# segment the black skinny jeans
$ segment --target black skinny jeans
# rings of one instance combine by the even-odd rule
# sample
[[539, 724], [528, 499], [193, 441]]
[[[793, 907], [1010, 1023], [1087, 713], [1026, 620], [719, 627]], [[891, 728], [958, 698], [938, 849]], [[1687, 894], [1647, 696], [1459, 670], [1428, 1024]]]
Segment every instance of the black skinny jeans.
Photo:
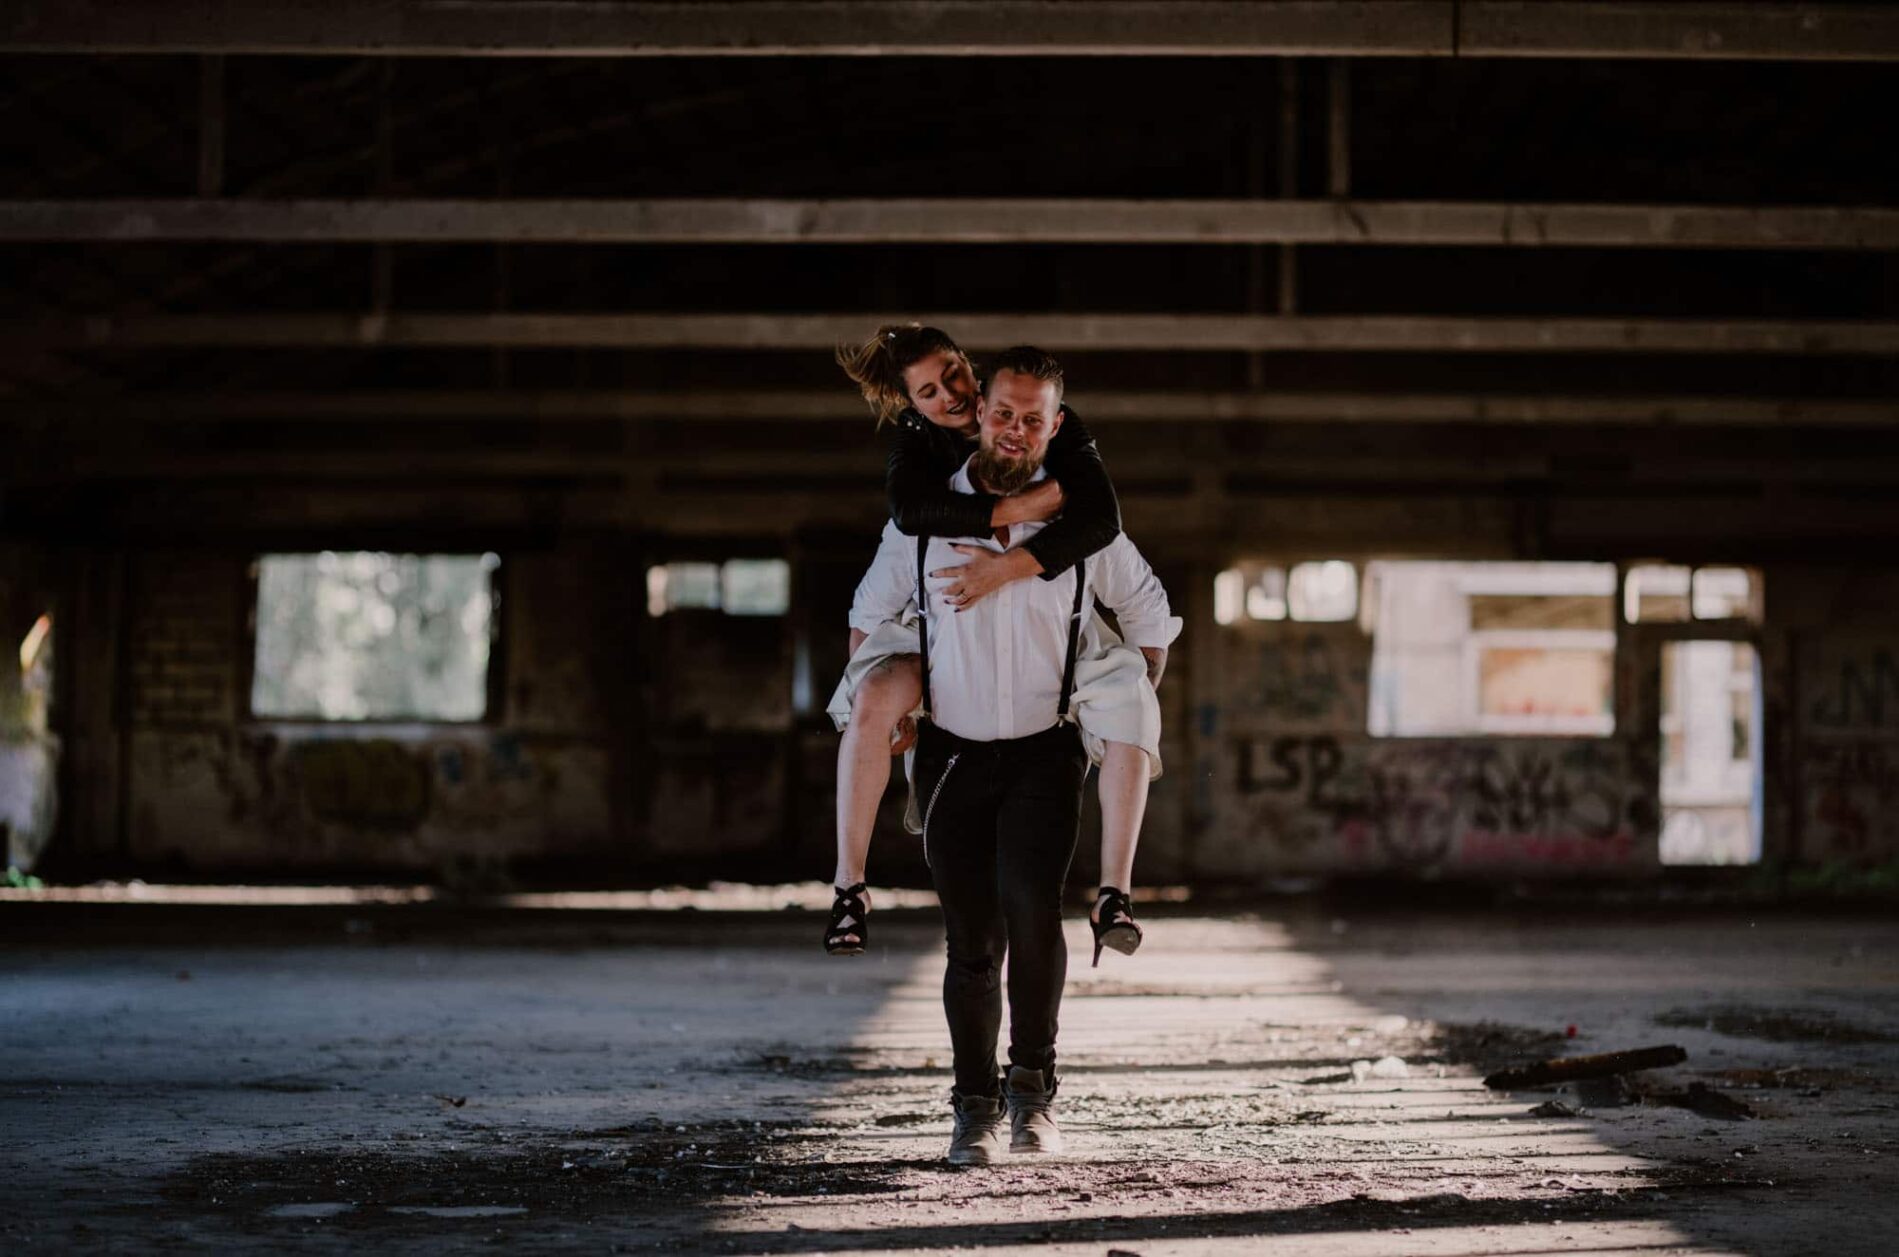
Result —
[[1011, 1064], [1052, 1072], [1067, 956], [1062, 930], [1062, 891], [1076, 845], [1086, 758], [1075, 726], [1062, 724], [1030, 737], [992, 742], [968, 742], [922, 721], [914, 776], [925, 815], [924, 848], [944, 916], [948, 949], [943, 999], [952, 1041], [956, 1090], [963, 1094], [995, 1095], [998, 1087], [997, 1044], [1002, 1012], [1001, 969], [1007, 956]]

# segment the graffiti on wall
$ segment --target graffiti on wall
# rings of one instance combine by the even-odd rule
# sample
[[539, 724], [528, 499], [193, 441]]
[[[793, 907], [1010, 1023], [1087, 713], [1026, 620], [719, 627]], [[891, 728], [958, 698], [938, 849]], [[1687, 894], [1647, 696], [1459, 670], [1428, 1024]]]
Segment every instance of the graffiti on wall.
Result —
[[1800, 833], [1800, 858], [1810, 861], [1843, 860], [1858, 863], [1874, 863], [1899, 857], [1899, 739], [1854, 739], [1850, 740], [1815, 740], [1802, 745], [1800, 763], [1804, 812]]
[[1796, 756], [1800, 787], [1799, 856], [1803, 861], [1875, 864], [1899, 858], [1899, 637], [1853, 633], [1829, 633], [1807, 642], [1799, 657], [1800, 727]]
[[1810, 697], [1805, 706], [1808, 730], [1821, 733], [1882, 733], [1899, 735], [1899, 640], [1872, 638], [1828, 637], [1817, 644], [1803, 669], [1802, 688]]
[[1502, 865], [1610, 868], [1642, 863], [1641, 837], [1654, 834], [1659, 820], [1653, 795], [1635, 787], [1643, 778], [1630, 747], [1617, 741], [1542, 739], [1475, 741], [1342, 738], [1329, 735], [1286, 735], [1269, 738], [1238, 737], [1231, 743], [1236, 762], [1232, 842], [1254, 846], [1263, 865], [1424, 869]]
[[559, 769], [531, 754], [516, 734], [504, 732], [484, 737], [434, 739], [404, 743], [388, 739], [308, 741], [292, 746], [283, 787], [300, 796], [306, 812], [317, 820], [367, 829], [414, 830], [430, 823], [461, 831], [487, 831], [541, 816], [561, 783]]
[[563, 790], [567, 760], [595, 752], [532, 748], [511, 732], [446, 733], [420, 739], [300, 737], [272, 730], [144, 732], [135, 739], [133, 761], [134, 843], [143, 854], [190, 853], [210, 861], [251, 852], [285, 858], [427, 858], [431, 852], [463, 851], [469, 839], [479, 837], [527, 850], [558, 836], [604, 832], [606, 805], [600, 789]]
[[305, 805], [317, 820], [374, 829], [413, 830], [429, 815], [431, 778], [425, 762], [412, 748], [388, 739], [318, 741], [298, 744], [292, 752], [293, 772], [300, 779]]
[[1264, 635], [1232, 643], [1227, 649], [1242, 652], [1238, 673], [1246, 678], [1237, 686], [1226, 708], [1231, 718], [1253, 718], [1275, 729], [1326, 729], [1339, 731], [1363, 728], [1366, 715], [1369, 648], [1354, 624], [1322, 628], [1301, 626], [1295, 631], [1274, 628], [1257, 630]]

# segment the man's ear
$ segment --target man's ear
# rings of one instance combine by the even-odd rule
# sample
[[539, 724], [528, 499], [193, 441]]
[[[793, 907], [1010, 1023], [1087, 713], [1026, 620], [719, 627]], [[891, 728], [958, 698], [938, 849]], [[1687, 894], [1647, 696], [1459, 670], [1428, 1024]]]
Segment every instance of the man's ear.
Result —
[[1066, 417], [1067, 413], [1065, 405], [1058, 402], [1049, 431], [1050, 440], [1058, 433]]

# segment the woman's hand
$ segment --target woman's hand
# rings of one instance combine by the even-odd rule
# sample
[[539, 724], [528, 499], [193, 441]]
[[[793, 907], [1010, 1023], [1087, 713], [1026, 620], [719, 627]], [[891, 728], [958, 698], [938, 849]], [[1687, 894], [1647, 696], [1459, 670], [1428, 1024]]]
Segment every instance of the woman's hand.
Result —
[[1065, 494], [1056, 480], [1049, 478], [1018, 494], [1000, 499], [992, 513], [992, 526], [999, 528], [1027, 522], [1045, 522], [1060, 514], [1065, 505]]
[[890, 750], [891, 756], [900, 756], [909, 750], [917, 741], [917, 728], [915, 718], [910, 715], [904, 715], [893, 729]]
[[997, 553], [979, 546], [959, 545], [951, 547], [967, 559], [964, 565], [936, 569], [929, 574], [932, 578], [953, 580], [944, 591], [945, 598], [960, 613], [1007, 584], [1040, 573], [1041, 565], [1028, 550], [1018, 549]]

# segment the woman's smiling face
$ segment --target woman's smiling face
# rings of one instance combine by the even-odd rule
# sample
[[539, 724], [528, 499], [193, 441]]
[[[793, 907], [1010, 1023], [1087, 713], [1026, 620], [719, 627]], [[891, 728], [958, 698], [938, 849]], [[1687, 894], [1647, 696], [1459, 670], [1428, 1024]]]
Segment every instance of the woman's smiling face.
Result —
[[936, 425], [973, 433], [977, 422], [979, 394], [975, 378], [968, 362], [962, 355], [938, 350], [909, 365], [904, 371], [905, 384], [911, 402], [925, 419]]

